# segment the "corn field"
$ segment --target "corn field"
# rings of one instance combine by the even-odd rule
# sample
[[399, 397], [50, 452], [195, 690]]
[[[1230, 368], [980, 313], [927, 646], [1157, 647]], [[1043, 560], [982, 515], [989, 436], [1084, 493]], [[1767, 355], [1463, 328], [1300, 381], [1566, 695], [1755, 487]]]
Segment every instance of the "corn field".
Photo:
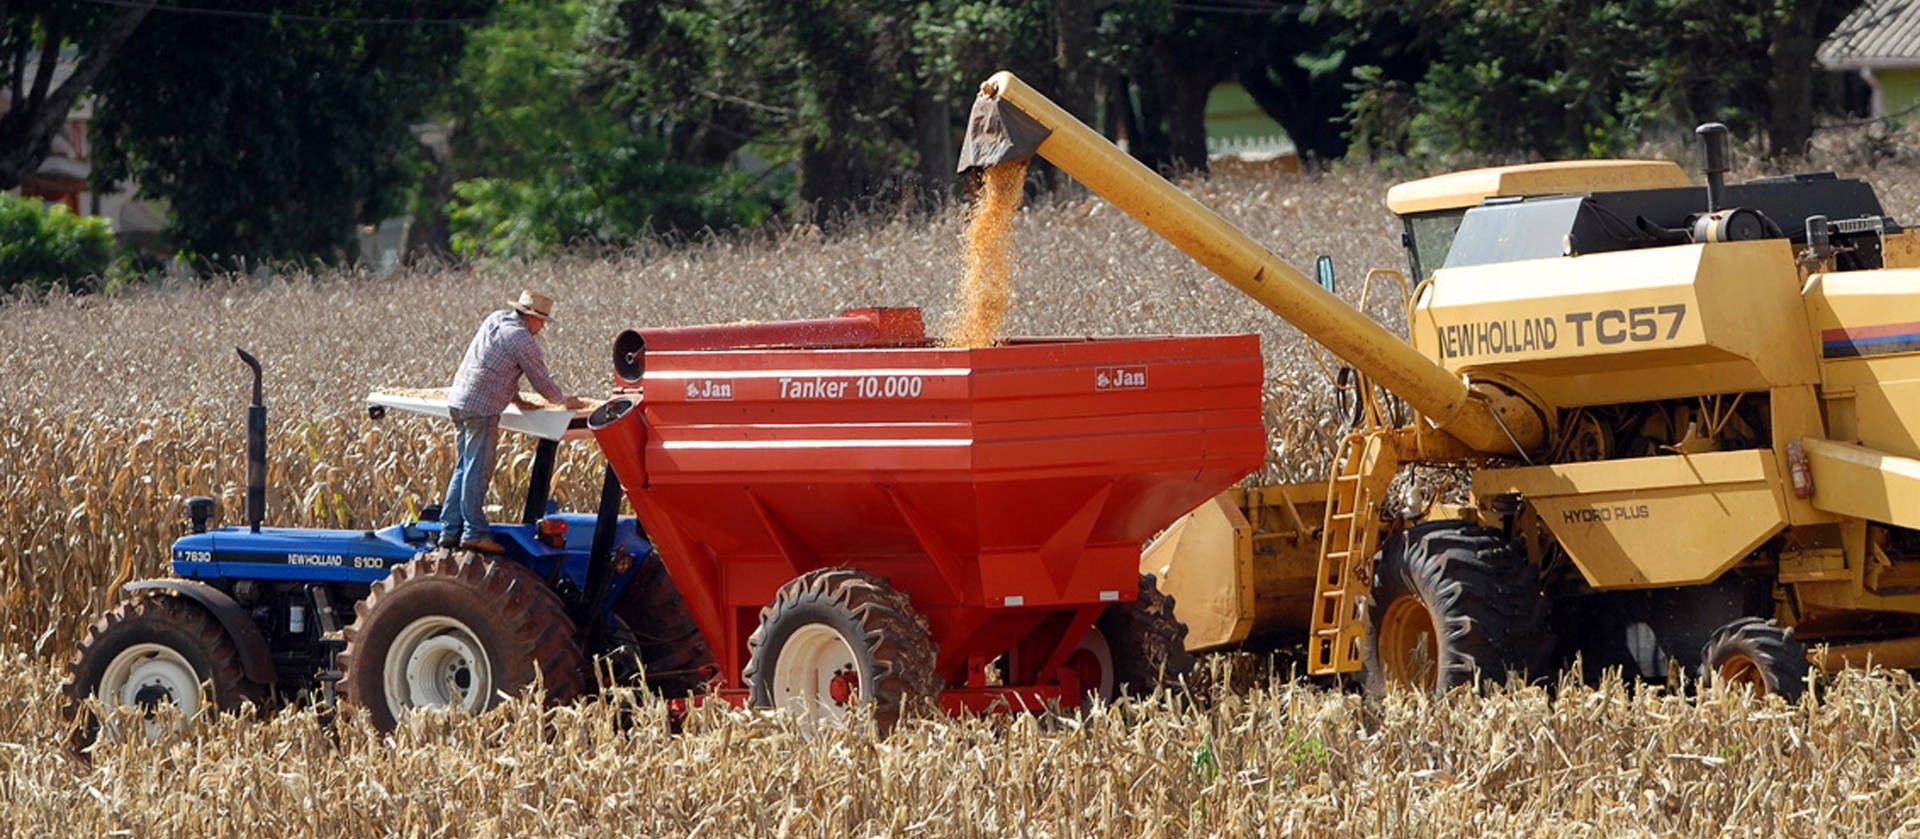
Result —
[[[244, 412], [251, 379], [232, 351], [242, 346], [262, 359], [270, 419], [268, 524], [344, 528], [383, 527], [437, 501], [452, 467], [451, 434], [420, 417], [367, 418], [361, 400], [376, 387], [444, 387], [479, 319], [527, 287], [556, 297], [555, 322], [541, 337], [557, 381], [571, 393], [605, 394], [614, 335], [625, 328], [822, 316], [858, 306], [921, 306], [936, 331], [953, 319], [966, 214], [957, 208], [935, 217], [873, 218], [831, 237], [808, 225], [720, 243], [669, 245], [480, 268], [414, 267], [388, 279], [350, 272], [221, 278], [106, 296], [33, 298], [0, 303], [0, 357], [13, 385], [0, 394], [0, 658], [14, 674], [0, 688], [0, 829], [9, 835], [822, 835], [1767, 835], [1920, 834], [1919, 696], [1904, 673], [1848, 673], [1805, 706], [1614, 684], [1377, 701], [1288, 679], [1245, 657], [1207, 661], [1193, 689], [1064, 718], [1045, 715], [913, 720], [885, 739], [857, 727], [809, 733], [783, 717], [703, 708], [670, 735], [663, 704], [625, 693], [562, 709], [515, 702], [475, 720], [426, 720], [386, 737], [347, 712], [332, 726], [307, 709], [203, 725], [163, 747], [121, 747], [81, 764], [60, 753], [59, 668], [89, 619], [116, 600], [122, 582], [165, 574], [168, 543], [183, 532], [186, 497], [217, 498], [217, 523], [238, 523], [244, 503]], [[1019, 213], [1005, 334], [1259, 333], [1267, 360], [1270, 453], [1261, 481], [1318, 478], [1339, 429], [1327, 372], [1298, 333], [1102, 200], [1067, 192]], [[1346, 298], [1395, 330], [1405, 330], [1399, 284], [1384, 280], [1360, 300], [1367, 268], [1404, 269], [1397, 224], [1383, 206], [1389, 175], [1361, 169], [1302, 176], [1240, 167], [1182, 185], [1294, 266], [1331, 254]], [[554, 493], [566, 509], [591, 509], [601, 473], [590, 444], [563, 445]], [[1920, 166], [1863, 171], [1897, 220], [1920, 223]], [[522, 495], [533, 447], [508, 434], [494, 491], [499, 503]]]

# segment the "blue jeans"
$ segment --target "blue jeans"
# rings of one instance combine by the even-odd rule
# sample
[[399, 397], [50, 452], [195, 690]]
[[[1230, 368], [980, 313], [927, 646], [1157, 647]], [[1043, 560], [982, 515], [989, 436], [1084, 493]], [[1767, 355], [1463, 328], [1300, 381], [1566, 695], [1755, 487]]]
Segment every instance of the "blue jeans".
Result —
[[490, 538], [490, 526], [484, 515], [483, 506], [493, 472], [499, 432], [499, 415], [481, 415], [450, 408], [449, 413], [456, 429], [456, 465], [442, 505], [442, 540], [475, 541]]

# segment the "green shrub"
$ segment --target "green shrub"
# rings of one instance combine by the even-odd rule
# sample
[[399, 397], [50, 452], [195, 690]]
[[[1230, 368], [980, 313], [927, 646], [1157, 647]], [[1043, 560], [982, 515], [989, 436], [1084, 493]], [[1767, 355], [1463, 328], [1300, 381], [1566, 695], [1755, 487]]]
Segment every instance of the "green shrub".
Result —
[[63, 205], [44, 206], [39, 199], [0, 194], [0, 293], [60, 287], [78, 291], [97, 290], [105, 285], [114, 262], [115, 240], [111, 228], [103, 218], [78, 216]]

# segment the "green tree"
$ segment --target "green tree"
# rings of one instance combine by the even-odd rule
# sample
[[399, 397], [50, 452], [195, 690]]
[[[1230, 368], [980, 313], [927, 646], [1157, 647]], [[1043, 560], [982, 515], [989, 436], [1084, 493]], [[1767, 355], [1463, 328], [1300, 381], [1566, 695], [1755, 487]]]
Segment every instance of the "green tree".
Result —
[[623, 246], [649, 234], [672, 234], [756, 224], [772, 212], [776, 187], [748, 173], [726, 170], [719, 161], [671, 156], [672, 133], [661, 122], [608, 103], [608, 89], [593, 75], [592, 42], [603, 23], [587, 3], [507, 0], [498, 7], [488, 25], [475, 31], [443, 108], [450, 147], [447, 168], [451, 249], [464, 256], [524, 255], [580, 242]]
[[[155, 0], [136, 0], [109, 7], [83, 2], [45, 2], [17, 5], [0, 3], [0, 88], [4, 88], [4, 114], [0, 114], [0, 189], [12, 189], [40, 166], [48, 154], [50, 140], [67, 119], [79, 97], [110, 63], [155, 4]], [[69, 71], [63, 76], [55, 71], [68, 55]]]
[[44, 206], [41, 201], [0, 193], [0, 292], [61, 287], [73, 290], [94, 290], [104, 286], [111, 275], [114, 253], [114, 235], [105, 221], [97, 217], [80, 217], [61, 205]]
[[[1407, 42], [1416, 45], [1425, 58], [1355, 75], [1349, 108], [1356, 148], [1419, 153], [1475, 152], [1512, 155], [1581, 156], [1616, 153], [1638, 142], [1654, 125], [1676, 130], [1710, 119], [1724, 121], [1742, 135], [1765, 131], [1774, 154], [1802, 153], [1813, 126], [1812, 50], [1858, 1], [1741, 0], [1732, 4], [1694, 0], [1609, 0], [1597, 3], [1568, 0], [1424, 0], [1410, 5], [1379, 0], [1331, 0], [1334, 13], [1369, 27], [1389, 20], [1413, 26]], [[1414, 107], [1390, 108], [1409, 90], [1415, 99]]]
[[159, 7], [99, 81], [95, 122], [96, 184], [132, 177], [146, 197], [165, 199], [170, 209], [166, 233], [175, 245], [205, 261], [230, 265], [243, 260], [331, 260], [350, 257], [354, 227], [377, 221], [401, 209], [418, 143], [410, 129], [457, 62], [466, 32], [492, 6], [492, 0], [439, 0], [406, 4], [370, 4], [345, 0], [307, 0], [266, 5], [243, 0], [202, 0], [191, 7]]
[[951, 190], [957, 139], [978, 84], [996, 69], [1011, 69], [1080, 118], [1128, 138], [1135, 153], [1151, 164], [1205, 167], [1204, 107], [1208, 90], [1243, 61], [1234, 20], [1194, 13], [1169, 0], [1052, 0], [1043, 4], [999, 0], [805, 0], [624, 0], [612, 4], [601, 52], [609, 87], [636, 112], [657, 115], [669, 128], [669, 153], [677, 159], [719, 162], [745, 148], [795, 168], [798, 204], [816, 219], [831, 219], [865, 207], [938, 204]]

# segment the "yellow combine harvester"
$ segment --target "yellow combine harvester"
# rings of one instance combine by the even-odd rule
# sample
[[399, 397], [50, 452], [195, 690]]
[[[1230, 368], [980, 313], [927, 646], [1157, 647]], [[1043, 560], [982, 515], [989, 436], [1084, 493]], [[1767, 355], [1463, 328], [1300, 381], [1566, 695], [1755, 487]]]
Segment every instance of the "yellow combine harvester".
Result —
[[[1235, 489], [1194, 511], [1154, 544], [1141, 563], [1176, 600], [1194, 650], [1304, 643], [1313, 674], [1363, 673], [1374, 690], [1396, 682], [1437, 689], [1512, 671], [1540, 675], [1574, 660], [1658, 679], [1675, 669], [1751, 684], [1791, 698], [1804, 690], [1810, 666], [1920, 666], [1920, 237], [1888, 218], [1867, 183], [1814, 174], [1725, 185], [1725, 128], [1705, 125], [1706, 189], [1668, 161], [1593, 161], [1533, 164], [1457, 173], [1394, 187], [1387, 202], [1403, 222], [1411, 265], [1410, 341], [1394, 336], [1146, 169], [1008, 73], [999, 73], [982, 85], [961, 159], [963, 170], [1041, 155], [1297, 326], [1359, 371], [1360, 419], [1321, 482]], [[1448, 504], [1413, 476], [1415, 465], [1442, 466], [1466, 483]], [[1389, 422], [1381, 390], [1411, 406], [1411, 421]]]

